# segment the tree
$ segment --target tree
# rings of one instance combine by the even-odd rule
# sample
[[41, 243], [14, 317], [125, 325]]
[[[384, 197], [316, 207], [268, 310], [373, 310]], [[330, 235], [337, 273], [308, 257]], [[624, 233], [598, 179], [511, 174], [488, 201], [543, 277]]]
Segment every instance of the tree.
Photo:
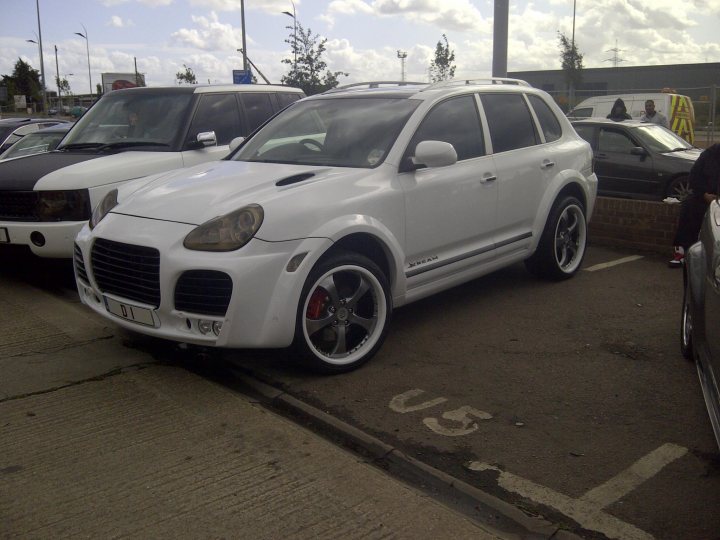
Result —
[[558, 31], [558, 35], [560, 44], [560, 50], [561, 66], [565, 74], [565, 78], [568, 85], [568, 92], [570, 96], [570, 107], [574, 106], [574, 92], [581, 82], [582, 78], [583, 60], [583, 55], [578, 52], [577, 45], [570, 39], [562, 33]]
[[312, 35], [310, 27], [305, 31], [301, 24], [296, 21], [297, 33], [294, 26], [285, 27], [292, 31], [289, 38], [285, 40], [291, 47], [292, 58], [283, 58], [281, 62], [290, 65], [290, 72], [283, 76], [281, 80], [281, 84], [301, 88], [309, 96], [337, 87], [339, 76], [348, 76], [348, 74], [340, 71], [332, 72], [327, 69], [327, 63], [321, 58], [326, 50], [325, 45], [328, 39], [319, 40], [319, 34]]
[[42, 89], [39, 71], [34, 69], [27, 63], [20, 59], [14, 65], [14, 70], [11, 76], [3, 76], [3, 82], [8, 88], [8, 97], [16, 95], [23, 95], [38, 103], [42, 103]]
[[456, 67], [453, 63], [455, 59], [455, 53], [450, 49], [446, 35], [442, 34], [442, 39], [436, 44], [435, 57], [430, 66], [430, 76], [432, 82], [437, 82], [452, 79], [455, 73]]
[[67, 95], [71, 95], [71, 90], [69, 82], [66, 78], [62, 78], [56, 77], [56, 85], [59, 90], [60, 94]]
[[192, 68], [188, 67], [184, 64], [185, 72], [181, 71], [176, 73], [176, 77], [178, 84], [197, 84], [197, 80]]

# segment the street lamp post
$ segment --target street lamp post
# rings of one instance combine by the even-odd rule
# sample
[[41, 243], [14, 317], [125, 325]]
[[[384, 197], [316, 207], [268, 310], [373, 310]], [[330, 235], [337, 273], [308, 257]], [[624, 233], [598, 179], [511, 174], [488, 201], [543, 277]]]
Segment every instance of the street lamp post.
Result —
[[60, 78], [58, 59], [58, 54], [57, 56], [58, 49], [56, 45], [54, 47], [55, 52], [56, 68], [56, 80], [58, 99], [58, 109], [62, 112], [62, 101], [61, 97]]
[[243, 67], [243, 69], [246, 73], [248, 70], [248, 63], [246, 42], [245, 19], [244, 0], [241, 0], [241, 19], [242, 41]]
[[404, 82], [405, 80], [405, 61], [407, 57], [407, 52], [399, 50], [398, 49], [397, 54], [398, 57], [401, 61], [401, 81]]
[[294, 44], [293, 42], [294, 59], [293, 70], [297, 72], [297, 21], [296, 14], [295, 5], [293, 0], [291, 0], [292, 6], [294, 11], [291, 13], [287, 11], [281, 12], [293, 18], [294, 32]]
[[77, 32], [74, 34], [78, 35], [86, 40], [87, 59], [88, 65], [88, 72], [90, 92], [90, 96], [92, 99], [93, 93], [91, 77], [90, 59], [89, 52], [89, 43], [88, 34], [86, 28], [81, 24], [82, 28], [83, 26], [84, 33]]
[[34, 43], [34, 44], [38, 45], [39, 52], [41, 65], [41, 88], [43, 103], [43, 109], [46, 114], [47, 112], [47, 100], [45, 84], [44, 65], [42, 55], [42, 48], [39, 41], [28, 39], [27, 38], [26, 42]]
[[38, 44], [40, 56], [40, 62], [42, 82], [43, 110], [47, 115], [47, 100], [45, 78], [44, 63], [42, 43], [42, 38], [40, 18], [39, 0], [36, 0], [36, 7], [38, 26]]

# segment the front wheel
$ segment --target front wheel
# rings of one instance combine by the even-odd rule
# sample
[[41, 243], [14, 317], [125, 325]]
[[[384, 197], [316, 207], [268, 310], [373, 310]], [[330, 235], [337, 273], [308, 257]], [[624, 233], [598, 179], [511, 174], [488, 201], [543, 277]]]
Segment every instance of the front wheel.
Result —
[[688, 198], [692, 193], [689, 183], [689, 176], [681, 176], [672, 180], [668, 187], [666, 196], [678, 199], [681, 202]]
[[576, 197], [568, 196], [557, 201], [553, 207], [546, 223], [536, 251], [526, 262], [526, 266], [534, 274], [551, 280], [561, 280], [570, 278], [577, 272], [583, 260], [587, 239], [587, 225], [582, 203]]
[[359, 254], [343, 252], [319, 262], [309, 275], [302, 292], [298, 308], [294, 345], [308, 367], [318, 372], [330, 374], [350, 371], [359, 367], [371, 358], [381, 346], [386, 334], [392, 310], [388, 281], [385, 275], [373, 261]]

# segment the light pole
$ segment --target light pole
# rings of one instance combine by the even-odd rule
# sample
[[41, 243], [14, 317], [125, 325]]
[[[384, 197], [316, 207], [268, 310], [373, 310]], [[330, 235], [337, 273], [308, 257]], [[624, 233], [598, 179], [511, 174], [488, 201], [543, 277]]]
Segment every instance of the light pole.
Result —
[[407, 57], [407, 52], [399, 50], [398, 49], [397, 54], [398, 57], [401, 61], [401, 81], [404, 82], [405, 80], [405, 60]]
[[88, 72], [90, 92], [90, 96], [92, 99], [93, 94], [91, 76], [90, 60], [89, 51], [89, 43], [88, 34], [86, 28], [81, 24], [82, 28], [83, 26], [84, 33], [77, 32], [74, 34], [78, 35], [86, 40], [87, 59], [88, 65]]
[[33, 40], [29, 38], [26, 42], [34, 43], [34, 44], [38, 45], [40, 57], [41, 65], [41, 87], [43, 103], [43, 109], [46, 114], [47, 112], [47, 100], [46, 95], [45, 82], [44, 67], [42, 59], [42, 49], [38, 41]]
[[296, 72], [297, 70], [297, 23], [295, 5], [293, 0], [291, 1], [293, 8], [293, 12], [291, 13], [287, 11], [281, 12], [293, 18], [294, 32], [294, 41], [293, 45], [294, 57], [293, 71]]
[[44, 111], [47, 115], [47, 101], [45, 80], [44, 63], [42, 43], [42, 37], [40, 19], [39, 0], [36, 0], [36, 6], [38, 25], [38, 41], [37, 43], [39, 47], [42, 84], [43, 108]]
[[55, 52], [56, 68], [56, 80], [58, 99], [58, 107], [61, 112], [62, 110], [62, 101], [61, 96], [60, 79], [58, 59], [58, 54], [57, 56], [58, 49], [56, 45], [54, 47]]
[[244, 4], [244, 0], [241, 0], [241, 19], [242, 41], [243, 67], [243, 69], [246, 73], [248, 70], [248, 60], [247, 56], [245, 23]]

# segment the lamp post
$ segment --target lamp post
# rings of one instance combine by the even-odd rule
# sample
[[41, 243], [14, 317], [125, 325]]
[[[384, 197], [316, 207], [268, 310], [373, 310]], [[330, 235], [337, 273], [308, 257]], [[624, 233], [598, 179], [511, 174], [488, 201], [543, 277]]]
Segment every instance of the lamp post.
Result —
[[58, 100], [58, 109], [62, 110], [61, 87], [60, 89], [60, 77], [58, 59], [58, 54], [57, 56], [58, 49], [56, 45], [54, 47], [55, 52], [56, 70], [56, 80]]
[[245, 23], [244, 4], [244, 0], [241, 0], [241, 19], [242, 41], [243, 67], [243, 69], [246, 73], [248, 70], [248, 60], [247, 55]]
[[84, 33], [77, 32], [74, 34], [78, 35], [86, 40], [87, 59], [88, 65], [89, 89], [90, 87], [90, 97], [94, 96], [93, 95], [91, 76], [90, 60], [89, 51], [89, 43], [88, 34], [86, 28], [81, 24], [82, 28], [83, 26]]
[[281, 12], [293, 18], [294, 32], [294, 41], [293, 45], [294, 57], [293, 71], [297, 72], [297, 23], [295, 5], [293, 0], [291, 0], [292, 6], [294, 11], [291, 13], [287, 11]]
[[25, 41], [38, 45], [39, 53], [40, 57], [41, 71], [41, 90], [43, 102], [43, 111], [47, 114], [47, 100], [45, 84], [44, 63], [43, 61], [42, 48], [39, 41], [29, 39]]

